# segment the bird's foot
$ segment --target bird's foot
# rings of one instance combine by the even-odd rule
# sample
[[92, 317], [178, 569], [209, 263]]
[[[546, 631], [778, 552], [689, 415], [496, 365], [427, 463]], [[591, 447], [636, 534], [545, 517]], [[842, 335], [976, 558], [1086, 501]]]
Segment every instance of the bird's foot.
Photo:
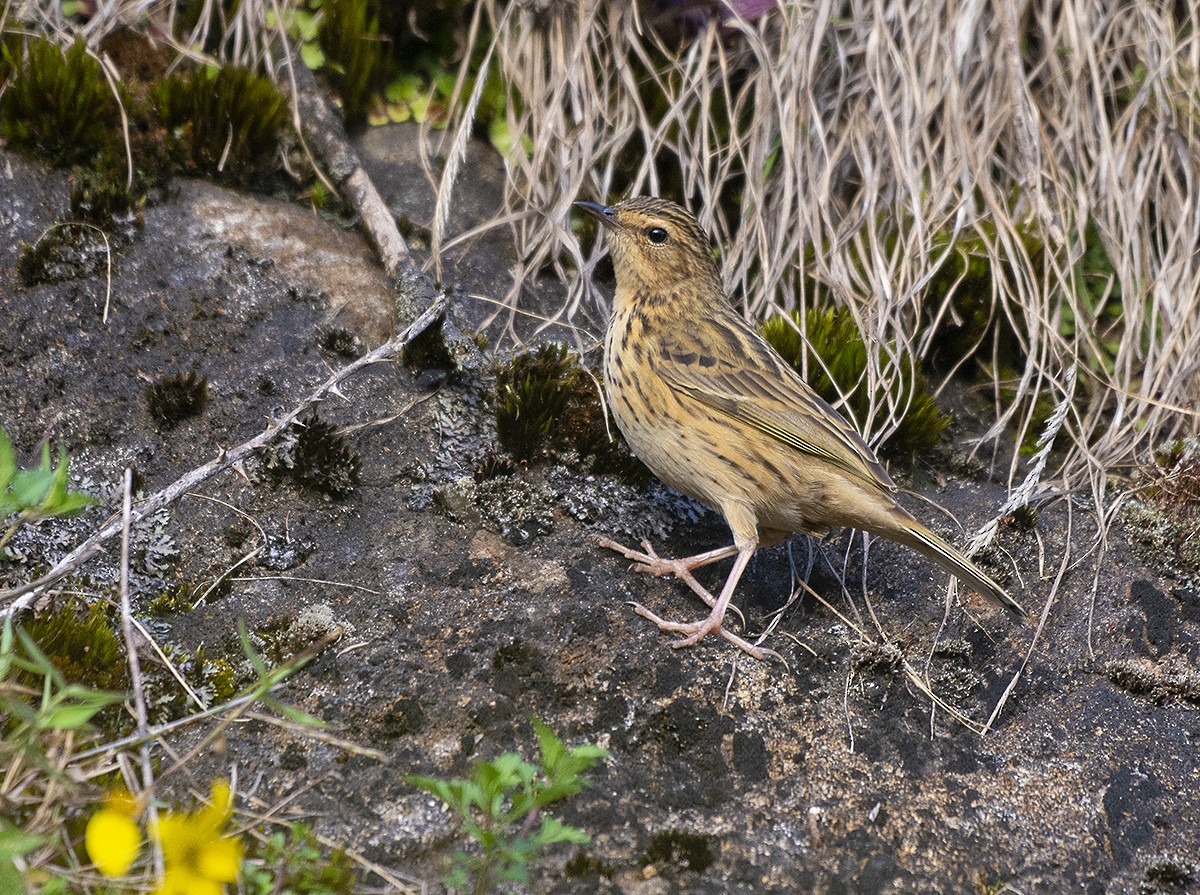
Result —
[[763, 661], [769, 656], [783, 659], [776, 651], [757, 646], [731, 632], [712, 616], [697, 622], [687, 623], [670, 621], [663, 619], [644, 606], [635, 602], [630, 602], [635, 613], [655, 624], [660, 630], [683, 634], [682, 638], [672, 642], [671, 647], [678, 649], [694, 645], [709, 633], [716, 633], [754, 658]]
[[686, 559], [668, 559], [659, 557], [648, 540], [642, 540], [641, 545], [645, 552], [640, 552], [624, 546], [608, 538], [603, 538], [598, 542], [601, 547], [615, 551], [634, 563], [633, 571], [651, 574], [656, 577], [672, 573], [681, 578], [690, 577], [691, 570], [696, 564]]

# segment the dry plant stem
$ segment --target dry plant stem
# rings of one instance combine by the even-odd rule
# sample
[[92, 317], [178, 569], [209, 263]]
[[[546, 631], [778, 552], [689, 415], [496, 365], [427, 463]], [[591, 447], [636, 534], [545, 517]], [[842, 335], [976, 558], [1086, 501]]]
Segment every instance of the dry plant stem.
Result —
[[[421, 334], [440, 317], [445, 308], [445, 300], [439, 298], [396, 338], [339, 370], [288, 413], [254, 437], [233, 448], [221, 451], [216, 458], [186, 474], [138, 504], [132, 511], [130, 524], [136, 524], [147, 516], [172, 503], [193, 488], [220, 472], [240, 462], [275, 439], [311, 406], [336, 389], [339, 384], [364, 367], [390, 359], [400, 353], [406, 345]], [[29, 606], [43, 590], [68, 575], [97, 553], [105, 543], [122, 529], [122, 520], [118, 518], [108, 522], [58, 563], [44, 576], [0, 593], [0, 619], [11, 616]]]
[[358, 155], [348, 140], [342, 123], [307, 66], [301, 63], [291, 65], [296, 109], [310, 143], [323, 162], [342, 196], [359, 213], [368, 237], [374, 245], [388, 274], [395, 277], [413, 263], [408, 246], [399, 231], [394, 217], [361, 164]]
[[126, 659], [129, 669], [137, 732], [142, 741], [139, 751], [142, 768], [141, 788], [145, 790], [151, 789], [154, 781], [153, 767], [150, 759], [148, 739], [148, 719], [143, 682], [135, 637], [129, 592], [129, 553], [132, 507], [132, 469], [126, 468], [123, 481], [122, 495], [120, 581], [119, 586], [120, 624], [127, 655]]

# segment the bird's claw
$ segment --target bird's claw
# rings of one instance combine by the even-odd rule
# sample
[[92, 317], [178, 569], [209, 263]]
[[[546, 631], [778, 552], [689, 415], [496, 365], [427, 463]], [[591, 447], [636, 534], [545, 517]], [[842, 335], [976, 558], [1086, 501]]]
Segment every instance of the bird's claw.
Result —
[[757, 646], [728, 630], [720, 622], [715, 622], [711, 616], [697, 622], [687, 623], [665, 620], [641, 604], [631, 601], [629, 603], [633, 608], [636, 614], [652, 622], [661, 630], [686, 635], [670, 643], [672, 647], [677, 649], [693, 646], [710, 633], [716, 633], [757, 660], [764, 661], [769, 656], [785, 661], [781, 655], [774, 650]]
[[679, 577], [690, 574], [690, 567], [685, 561], [665, 559], [657, 554], [648, 540], [642, 540], [641, 545], [645, 552], [640, 552], [624, 546], [608, 538], [603, 538], [598, 542], [601, 547], [620, 553], [623, 557], [634, 563], [633, 571], [650, 574], [656, 577], [668, 574], [674, 574]]

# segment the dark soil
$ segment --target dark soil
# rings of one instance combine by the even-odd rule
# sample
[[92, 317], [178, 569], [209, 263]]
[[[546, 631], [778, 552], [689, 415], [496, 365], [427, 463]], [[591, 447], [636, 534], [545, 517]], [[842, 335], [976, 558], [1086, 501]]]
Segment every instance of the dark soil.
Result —
[[[341, 636], [276, 696], [327, 721], [330, 735], [382, 752], [382, 759], [258, 721], [237, 724], [191, 771], [196, 785], [234, 765], [249, 806], [287, 805], [279, 819], [309, 819], [320, 833], [434, 886], [459, 840], [441, 805], [402, 780], [407, 773], [454, 775], [507, 749], [535, 755], [534, 715], [571, 743], [601, 743], [612, 755], [558, 815], [592, 835], [592, 845], [552, 850], [531, 891], [557, 893], [910, 892], [1133, 893], [1198, 891], [1192, 860], [1200, 834], [1200, 695], [1187, 687], [1200, 659], [1200, 596], [1142, 560], [1114, 529], [1094, 593], [1089, 559], [1067, 571], [1034, 651], [989, 733], [981, 738], [933, 704], [897, 667], [897, 653], [870, 645], [811, 596], [788, 608], [769, 643], [787, 662], [754, 662], [715, 636], [683, 651], [629, 610], [639, 600], [667, 617], [698, 618], [707, 610], [677, 581], [634, 576], [623, 559], [596, 546], [597, 532], [635, 541], [648, 534], [666, 556], [723, 545], [728, 533], [718, 518], [653, 484], [639, 490], [551, 463], [477, 483], [473, 472], [494, 443], [487, 357], [472, 356], [455, 371], [380, 364], [356, 376], [318, 408], [319, 418], [340, 427], [361, 458], [361, 483], [337, 500], [255, 464], [217, 476], [136, 535], [134, 581], [142, 618], [181, 657], [223, 658], [247, 681], [235, 620], [242, 619], [269, 658], [281, 661], [336, 630]], [[362, 345], [376, 345], [394, 331], [392, 291], [362, 238], [295, 205], [183, 181], [167, 203], [146, 210], [144, 231], [114, 260], [108, 323], [105, 273], [25, 288], [14, 273], [21, 242], [32, 243], [67, 207], [63, 176], [0, 152], [0, 414], [26, 464], [45, 435], [71, 450], [73, 481], [106, 500], [77, 519], [44, 523], [13, 541], [25, 561], [7, 567], [2, 584], [13, 584], [60, 558], [114, 511], [122, 469], [132, 464], [147, 494], [258, 432], [305, 396]], [[827, 601], [928, 674], [939, 697], [982, 724], [1022, 665], [1035, 630], [978, 604], [943, 612], [944, 576], [918, 557], [885, 541], [872, 542], [864, 587], [884, 634], [865, 615], [860, 539], [843, 571], [856, 611], [839, 585], [847, 538], [762, 551], [738, 594], [750, 633], [759, 631], [814, 556], [809, 582]], [[1039, 614], [1072, 532], [1073, 557], [1085, 556], [1096, 533], [1085, 506], [1059, 502], [1042, 510], [1035, 530], [1001, 529], [1011, 589]], [[491, 312], [473, 293], [501, 297], [511, 284], [501, 238], [454, 252], [443, 276], [464, 331]], [[406, 149], [412, 130], [375, 130], [369, 150], [385, 195], [416, 223], [430, 219], [429, 193]], [[933, 474], [944, 456], [916, 468], [907, 483], [952, 510], [968, 531], [986, 521], [1005, 496], [999, 485]], [[170, 425], [151, 417], [144, 390], [153, 379], [192, 372], [208, 378], [209, 398], [201, 414]], [[463, 228], [495, 209], [497, 165], [481, 159], [463, 198]], [[221, 582], [195, 610], [151, 614], [150, 598], [183, 584], [195, 597]], [[115, 580], [116, 545], [84, 570], [98, 592]], [[177, 713], [183, 700], [147, 651], [156, 694]], [[956, 441], [973, 433], [971, 412], [961, 405]], [[203, 734], [188, 730], [174, 738], [181, 751]], [[719, 584], [728, 562], [701, 578]], [[193, 686], [212, 686], [195, 667]]]

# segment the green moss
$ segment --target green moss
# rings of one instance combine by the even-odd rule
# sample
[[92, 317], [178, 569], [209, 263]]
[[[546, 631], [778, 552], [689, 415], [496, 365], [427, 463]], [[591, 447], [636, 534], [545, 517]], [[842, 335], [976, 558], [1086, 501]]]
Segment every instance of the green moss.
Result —
[[[1027, 457], [1036, 453], [1038, 449], [1038, 442], [1045, 430], [1047, 423], [1054, 414], [1056, 407], [1056, 402], [1052, 396], [1042, 392], [1033, 404], [1032, 414], [1024, 435], [1018, 447], [1020, 454]], [[1005, 385], [1000, 391], [1003, 402], [1010, 403], [1016, 400], [1016, 390]], [[1007, 382], [1016, 381], [1019, 377], [1015, 371], [1006, 369], [1001, 372], [1002, 379]], [[1023, 397], [1022, 412], [1029, 406], [1029, 396]]]
[[96, 59], [88, 55], [86, 45], [80, 37], [65, 52], [57, 45], [39, 37], [23, 42], [10, 37], [0, 45], [0, 136], [16, 147], [41, 153], [56, 164], [86, 163], [119, 144], [117, 132], [120, 118], [118, 102]]
[[565, 412], [574, 390], [576, 380], [581, 374], [565, 344], [551, 343], [517, 355], [507, 364], [497, 368], [495, 412], [497, 436], [502, 447], [519, 460], [535, 459], [548, 447], [554, 428]]
[[288, 104], [272, 81], [244, 68], [227, 66], [214, 73], [204, 68], [165, 79], [152, 88], [150, 98], [169, 131], [168, 144], [176, 161], [184, 171], [199, 172], [239, 186], [259, 185], [278, 170], [279, 139], [289, 117]]
[[288, 476], [301, 486], [335, 498], [344, 498], [356, 489], [361, 479], [361, 457], [352, 444], [339, 434], [336, 427], [320, 419], [314, 411], [288, 431], [266, 456], [266, 467], [278, 477]]
[[[857, 420], [866, 420], [872, 405], [878, 406], [886, 400], [882, 388], [872, 395], [867, 382], [867, 348], [851, 314], [843, 309], [821, 311], [813, 308], [803, 317], [807, 344], [797, 330], [801, 323], [800, 311], [794, 311], [789, 317], [777, 316], [767, 321], [762, 327], [763, 335], [798, 373], [807, 365], [809, 385], [828, 402], [833, 403], [845, 396]], [[894, 382], [896, 406], [906, 408], [902, 421], [883, 446], [895, 454], [905, 454], [936, 444], [949, 422], [949, 417], [940, 411], [929, 395], [923, 380], [915, 371], [913, 359], [907, 352], [900, 352], [897, 359], [894, 343], [881, 356], [883, 378]]]
[[207, 685], [212, 689], [213, 703], [218, 704], [223, 703], [233, 698], [238, 692], [236, 669], [226, 658], [219, 658], [214, 660], [201, 662]]
[[1002, 520], [1004, 524], [1020, 532], [1030, 532], [1036, 528], [1039, 518], [1039, 513], [1036, 508], [1027, 504], [1016, 508]]
[[111, 256], [111, 246], [102, 231], [88, 224], [67, 222], [54, 224], [32, 245], [23, 244], [16, 265], [16, 271], [20, 282], [27, 287], [59, 282], [98, 274], [105, 270]]
[[70, 201], [70, 212], [72, 220], [91, 224], [108, 233], [119, 232], [127, 233], [143, 226], [141, 207], [145, 196], [136, 196], [126, 188], [124, 177], [116, 174], [112, 169], [103, 168], [98, 170], [77, 169], [73, 174]]
[[[1002, 365], [1019, 366], [1024, 359], [1021, 342], [1008, 317], [994, 303], [997, 277], [1011, 279], [1011, 272], [994, 270], [988, 254], [987, 241], [995, 241], [994, 225], [986, 221], [981, 223], [983, 233], [956, 234], [944, 233], [934, 238], [931, 253], [934, 257], [946, 256], [929, 280], [924, 307], [928, 315], [938, 314], [948, 300], [951, 312], [942, 315], [938, 323], [937, 335], [931, 342], [936, 348], [929, 361], [938, 369], [950, 370], [966, 357], [977, 357], [985, 363], [997, 358]], [[1031, 231], [1022, 230], [1018, 233], [1035, 266], [1041, 263], [1042, 243]]]
[[379, 34], [379, 20], [378, 5], [370, 0], [325, 0], [319, 36], [320, 47], [324, 50], [335, 87], [342, 100], [344, 119], [348, 128], [361, 127], [366, 121], [373, 94], [380, 86], [382, 46]]
[[[1092, 345], [1092, 351], [1081, 350], [1080, 354], [1096, 372], [1112, 373], [1125, 324], [1122, 290], [1112, 261], [1104, 247], [1100, 232], [1094, 222], [1089, 220], [1085, 225], [1082, 237], [1083, 252], [1073, 267], [1073, 283], [1075, 294], [1075, 309], [1068, 303], [1063, 305], [1058, 331], [1071, 345], [1084, 340]], [[1148, 352], [1151, 334], [1148, 329], [1142, 336], [1142, 350]]]
[[1182, 520], [1200, 516], [1200, 441], [1177, 439], [1155, 453], [1152, 467], [1145, 472], [1151, 483], [1145, 490], [1146, 497], [1160, 508]]
[[365, 353], [365, 348], [360, 338], [354, 333], [342, 327], [330, 326], [320, 328], [316, 335], [317, 346], [323, 351], [333, 353], [348, 359], [355, 359]]
[[23, 628], [69, 682], [101, 690], [121, 691], [128, 687], [128, 677], [123, 648], [117, 633], [115, 623], [107, 606], [99, 601], [90, 603], [81, 598], [72, 598], [45, 609], [22, 622]]
[[[595, 380], [580, 367], [577, 358], [562, 343], [549, 343], [519, 354], [496, 368], [495, 416], [497, 436], [501, 446], [518, 461], [526, 462], [549, 457], [574, 460], [592, 472], [613, 475], [630, 484], [640, 484], [648, 479], [649, 471], [632, 454], [615, 426], [606, 426], [606, 415]], [[503, 467], [493, 462], [486, 466], [495, 471]]]

